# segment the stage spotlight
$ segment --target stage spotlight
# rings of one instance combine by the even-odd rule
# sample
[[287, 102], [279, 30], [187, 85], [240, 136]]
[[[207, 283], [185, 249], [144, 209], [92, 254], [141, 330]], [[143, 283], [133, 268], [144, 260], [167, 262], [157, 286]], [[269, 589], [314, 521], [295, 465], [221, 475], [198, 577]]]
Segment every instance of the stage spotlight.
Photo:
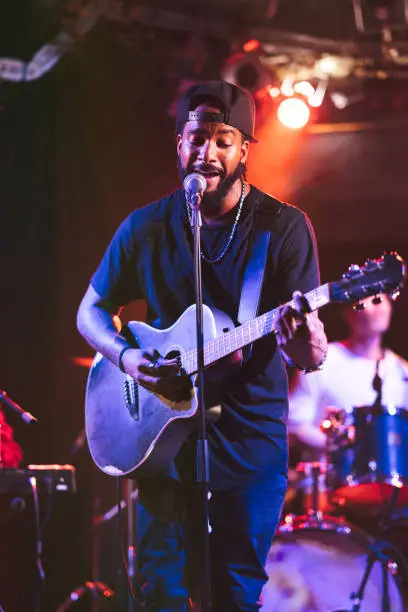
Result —
[[271, 86], [267, 88], [267, 90], [269, 95], [272, 99], [277, 98], [280, 96], [281, 92], [279, 87], [273, 86]]
[[340, 92], [332, 92], [330, 95], [333, 104], [336, 108], [341, 110], [346, 108], [347, 107], [349, 103], [348, 99], [346, 95]]
[[347, 56], [339, 56], [324, 54], [315, 62], [314, 69], [314, 74], [319, 78], [324, 80], [329, 77], [340, 78], [345, 78], [352, 72], [355, 62], [354, 58]]
[[296, 83], [295, 82], [294, 88], [293, 88], [295, 92], [300, 94], [306, 97], [306, 98], [310, 98], [315, 93], [315, 89], [311, 83], [307, 81], [301, 81]]
[[343, 91], [342, 92], [338, 91], [332, 91], [330, 94], [330, 98], [333, 104], [337, 109], [342, 110], [351, 105], [360, 102], [364, 99], [364, 93], [357, 91], [353, 93], [349, 92], [347, 93]]
[[300, 129], [306, 126], [310, 118], [310, 109], [306, 102], [298, 98], [289, 98], [282, 101], [277, 110], [277, 115], [279, 120], [282, 125], [290, 129]]
[[321, 106], [323, 102], [327, 88], [328, 84], [328, 80], [320, 80], [313, 94], [308, 98], [308, 102], [310, 107], [317, 108]]
[[260, 47], [260, 41], [256, 39], [250, 39], [243, 44], [243, 50], [245, 53], [249, 53], [257, 51]]
[[286, 75], [282, 83], [280, 90], [283, 95], [287, 97], [289, 97], [293, 96], [294, 92], [293, 83], [294, 83], [293, 78], [291, 75]]

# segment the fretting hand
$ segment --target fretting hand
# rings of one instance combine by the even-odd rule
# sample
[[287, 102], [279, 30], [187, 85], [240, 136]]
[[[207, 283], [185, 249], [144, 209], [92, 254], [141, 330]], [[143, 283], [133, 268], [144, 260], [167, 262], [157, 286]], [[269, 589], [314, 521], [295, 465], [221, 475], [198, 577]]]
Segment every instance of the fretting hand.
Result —
[[311, 370], [320, 366], [324, 361], [327, 351], [327, 339], [324, 330], [323, 324], [320, 320], [317, 313], [311, 312], [308, 304], [304, 296], [299, 292], [293, 293], [293, 301], [292, 305], [286, 305], [281, 308], [277, 319], [275, 323], [275, 332], [278, 345], [294, 364], [301, 369]]

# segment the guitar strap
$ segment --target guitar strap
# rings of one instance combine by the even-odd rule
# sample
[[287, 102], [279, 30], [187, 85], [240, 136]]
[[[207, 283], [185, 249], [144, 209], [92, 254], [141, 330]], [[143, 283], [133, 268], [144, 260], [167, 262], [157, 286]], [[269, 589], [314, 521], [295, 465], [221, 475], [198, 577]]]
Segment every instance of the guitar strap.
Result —
[[[254, 223], [254, 232], [255, 235], [249, 250], [249, 256], [244, 271], [238, 315], [238, 322], [241, 324], [256, 318], [260, 302], [262, 288], [270, 240], [270, 231], [261, 230], [256, 227], [258, 224]], [[249, 358], [252, 351], [252, 345], [250, 345], [245, 352], [245, 361]]]

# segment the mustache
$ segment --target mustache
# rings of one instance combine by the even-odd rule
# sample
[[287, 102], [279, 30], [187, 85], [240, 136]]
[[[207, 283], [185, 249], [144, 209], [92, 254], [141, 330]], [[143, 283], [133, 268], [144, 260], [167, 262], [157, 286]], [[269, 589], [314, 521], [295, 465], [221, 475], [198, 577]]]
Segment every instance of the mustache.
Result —
[[205, 193], [204, 198], [218, 198], [223, 197], [226, 195], [233, 184], [238, 178], [242, 178], [246, 181], [246, 164], [240, 161], [231, 176], [225, 176], [225, 170], [216, 168], [208, 164], [199, 164], [196, 168], [192, 167], [184, 169], [181, 163], [180, 156], [177, 156], [176, 160], [178, 173], [181, 180], [183, 182], [187, 175], [192, 172], [196, 171], [198, 172], [215, 171], [219, 172], [221, 178], [220, 182], [220, 186], [217, 191], [217, 192], [212, 195]]
[[200, 166], [193, 168], [192, 167], [192, 171], [200, 173], [215, 173], [219, 175], [223, 175], [225, 173], [220, 169], [210, 165], [200, 165]]

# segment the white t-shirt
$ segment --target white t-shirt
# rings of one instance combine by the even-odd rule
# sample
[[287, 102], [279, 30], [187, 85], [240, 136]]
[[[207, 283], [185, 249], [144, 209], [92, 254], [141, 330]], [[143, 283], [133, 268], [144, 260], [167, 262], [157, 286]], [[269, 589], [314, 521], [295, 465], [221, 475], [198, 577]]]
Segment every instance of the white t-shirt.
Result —
[[[377, 361], [357, 356], [350, 351], [340, 342], [329, 343], [327, 358], [322, 370], [306, 374], [300, 374], [289, 398], [289, 413], [288, 426], [304, 423], [309, 423], [318, 426], [325, 417], [329, 406], [344, 410], [349, 413], [357, 406], [371, 406], [377, 398], [377, 393], [373, 387], [373, 381], [376, 373]], [[379, 363], [378, 373], [382, 381], [382, 405], [390, 409], [401, 408], [408, 408], [408, 362], [387, 348], [384, 353], [384, 357]]]

